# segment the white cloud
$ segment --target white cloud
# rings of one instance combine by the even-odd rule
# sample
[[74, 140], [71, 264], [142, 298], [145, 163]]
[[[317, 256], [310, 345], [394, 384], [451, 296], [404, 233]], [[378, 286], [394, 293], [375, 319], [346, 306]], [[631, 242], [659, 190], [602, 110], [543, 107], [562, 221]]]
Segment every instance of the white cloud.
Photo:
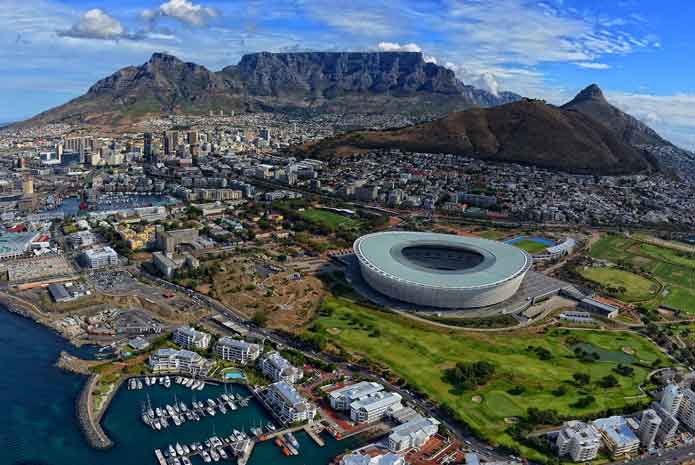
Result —
[[656, 95], [648, 94], [628, 93], [612, 91], [607, 93], [608, 100], [622, 110], [640, 119], [673, 143], [691, 150], [695, 149], [695, 94]]
[[92, 9], [85, 12], [79, 19], [77, 23], [73, 24], [70, 28], [57, 31], [58, 36], [85, 39], [112, 40], [140, 38], [137, 35], [128, 33], [120, 21], [109, 15], [101, 9]]
[[161, 17], [167, 17], [195, 27], [201, 27], [206, 25], [210, 19], [217, 18], [220, 14], [216, 9], [193, 3], [187, 0], [170, 0], [165, 3], [161, 4], [157, 10], [145, 10], [141, 12], [141, 17], [146, 20], [151, 22]]
[[376, 46], [380, 51], [391, 52], [399, 51], [406, 52], [422, 52], [421, 47], [414, 43], [409, 43], [401, 45], [400, 43], [390, 42], [381, 42]]
[[573, 64], [578, 67], [586, 69], [603, 70], [609, 69], [612, 67], [609, 65], [604, 63], [594, 62], [574, 62]]

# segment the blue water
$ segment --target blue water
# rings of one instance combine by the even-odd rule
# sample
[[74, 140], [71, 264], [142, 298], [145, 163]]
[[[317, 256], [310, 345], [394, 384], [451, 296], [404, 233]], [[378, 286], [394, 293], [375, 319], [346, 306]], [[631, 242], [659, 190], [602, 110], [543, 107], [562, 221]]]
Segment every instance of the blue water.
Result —
[[[93, 348], [75, 349], [60, 337], [31, 321], [0, 309], [0, 366], [4, 369], [0, 381], [0, 404], [4, 406], [3, 421], [0, 421], [0, 465], [97, 465], [156, 464], [153, 450], [177, 441], [186, 442], [202, 441], [213, 434], [228, 435], [234, 429], [247, 428], [269, 420], [267, 415], [259, 405], [252, 401], [249, 406], [223, 416], [206, 417], [197, 423], [187, 423], [177, 428], [172, 425], [168, 430], [157, 432], [144, 425], [139, 419], [141, 404], [148, 394], [154, 407], [173, 402], [174, 396], [190, 405], [193, 392], [175, 384], [169, 391], [157, 385], [140, 391], [119, 390], [103, 420], [103, 426], [116, 445], [107, 451], [95, 451], [88, 446], [79, 430], [74, 413], [75, 400], [81, 389], [84, 377], [67, 373], [53, 366], [61, 350], [65, 350], [84, 357], [93, 354]], [[285, 457], [271, 441], [257, 445], [249, 465], [323, 465], [345, 450], [356, 447], [356, 443], [349, 440], [337, 442], [324, 434], [327, 446], [319, 449], [305, 433], [296, 435], [301, 445], [299, 456]], [[222, 387], [207, 387], [204, 391], [195, 393], [197, 400], [215, 397], [222, 392]], [[245, 391], [244, 387], [236, 385], [235, 389]], [[203, 464], [202, 460], [194, 460], [195, 464]]]
[[552, 240], [541, 237], [535, 236], [519, 236], [512, 239], [505, 241], [506, 243], [511, 244], [515, 244], [523, 240], [529, 240], [540, 244], [545, 246], [550, 247], [557, 245], [557, 243]]

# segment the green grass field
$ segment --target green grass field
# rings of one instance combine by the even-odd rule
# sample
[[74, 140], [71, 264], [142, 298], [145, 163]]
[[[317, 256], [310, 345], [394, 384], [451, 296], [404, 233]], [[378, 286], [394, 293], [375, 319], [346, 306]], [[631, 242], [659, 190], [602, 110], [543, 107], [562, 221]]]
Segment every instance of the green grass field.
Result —
[[316, 209], [307, 209], [300, 215], [309, 221], [323, 225], [331, 229], [335, 230], [341, 227], [355, 227], [359, 225], [359, 221], [329, 211]]
[[606, 267], [590, 268], [580, 268], [578, 272], [587, 280], [603, 285], [609, 285], [612, 287], [624, 287], [626, 292], [616, 295], [616, 297], [627, 302], [636, 302], [645, 301], [654, 298], [658, 292], [660, 288], [658, 283], [642, 276], [619, 269]]
[[[636, 359], [648, 365], [658, 358], [665, 362], [656, 347], [645, 339], [630, 333], [605, 333], [586, 331], [551, 330], [543, 336], [527, 331], [499, 334], [488, 334], [442, 330], [392, 314], [369, 309], [343, 299], [330, 298], [324, 302], [324, 315], [317, 320], [330, 339], [343, 349], [382, 363], [440, 404], [447, 404], [487, 439], [497, 444], [520, 447], [506, 432], [505, 417], [524, 416], [527, 408], [557, 409], [560, 414], [574, 415], [589, 413], [638, 401], [640, 393], [637, 388], [650, 369], [641, 364], [634, 366], [634, 377], [617, 376], [621, 385], [606, 390], [596, 385], [594, 381], [611, 373], [615, 362], [583, 362], [576, 358], [567, 340], [570, 335], [603, 351], [621, 351], [628, 347]], [[493, 362], [496, 371], [491, 381], [485, 385], [460, 393], [443, 379], [444, 370], [460, 362], [483, 361]], [[590, 373], [593, 382], [578, 389], [571, 381], [573, 373]], [[570, 407], [580, 396], [594, 394], [597, 400], [587, 408], [577, 409]], [[543, 347], [552, 353], [552, 359], [541, 360], [528, 346]], [[517, 385], [525, 387], [522, 395], [509, 395], [508, 390]], [[557, 397], [552, 391], [561, 386], [568, 388], [566, 394]], [[539, 458], [539, 453], [522, 447], [522, 451], [531, 458]], [[476, 403], [471, 399], [480, 395], [483, 401]]]
[[650, 273], [665, 286], [665, 291], [651, 302], [654, 307], [663, 304], [680, 309], [684, 312], [695, 314], [695, 259], [675, 250], [646, 243], [616, 235], [605, 235], [591, 248], [590, 255], [595, 258], [604, 259], [616, 263], [625, 263]]
[[544, 251], [548, 246], [532, 240], [527, 239], [523, 239], [515, 243], [511, 244], [531, 254], [538, 254]]

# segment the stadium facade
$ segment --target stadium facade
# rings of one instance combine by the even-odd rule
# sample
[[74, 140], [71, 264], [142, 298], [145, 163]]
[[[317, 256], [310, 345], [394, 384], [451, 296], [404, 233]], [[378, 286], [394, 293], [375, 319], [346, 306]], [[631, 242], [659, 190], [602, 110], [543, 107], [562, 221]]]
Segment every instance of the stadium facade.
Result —
[[532, 263], [531, 257], [521, 249], [504, 243], [479, 238], [430, 233], [393, 231], [365, 235], [355, 241], [353, 249], [359, 261], [361, 274], [365, 282], [376, 291], [390, 298], [419, 306], [447, 309], [472, 309], [486, 307], [500, 303], [512, 297], [518, 290]]

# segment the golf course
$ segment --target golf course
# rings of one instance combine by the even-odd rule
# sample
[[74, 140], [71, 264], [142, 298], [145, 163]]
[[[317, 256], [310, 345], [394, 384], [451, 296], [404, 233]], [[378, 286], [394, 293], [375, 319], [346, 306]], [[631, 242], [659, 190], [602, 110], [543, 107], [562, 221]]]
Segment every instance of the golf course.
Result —
[[[331, 344], [347, 352], [387, 366], [397, 375], [441, 405], [445, 405], [483, 437], [496, 444], [518, 447], [528, 458], [543, 458], [540, 453], [517, 443], [506, 431], [516, 417], [525, 417], [528, 408], [555, 409], [560, 415], [577, 416], [632, 404], [645, 399], [638, 388], [655, 363], [668, 363], [653, 344], [640, 336], [626, 332], [577, 331], [562, 329], [534, 330], [530, 329], [501, 333], [479, 333], [441, 329], [394, 314], [366, 307], [346, 299], [331, 297], [324, 301], [323, 307], [311, 330], [324, 332]], [[485, 382], [466, 387], [452, 385], [445, 372], [459, 363], [489, 362], [495, 371]], [[627, 361], [633, 370], [629, 376], [616, 374], [614, 368]], [[599, 380], [613, 374], [618, 381], [611, 387], [599, 386]], [[575, 374], [589, 375], [590, 382], [577, 384], [573, 379]], [[588, 398], [592, 400], [585, 403], [579, 401]]]

